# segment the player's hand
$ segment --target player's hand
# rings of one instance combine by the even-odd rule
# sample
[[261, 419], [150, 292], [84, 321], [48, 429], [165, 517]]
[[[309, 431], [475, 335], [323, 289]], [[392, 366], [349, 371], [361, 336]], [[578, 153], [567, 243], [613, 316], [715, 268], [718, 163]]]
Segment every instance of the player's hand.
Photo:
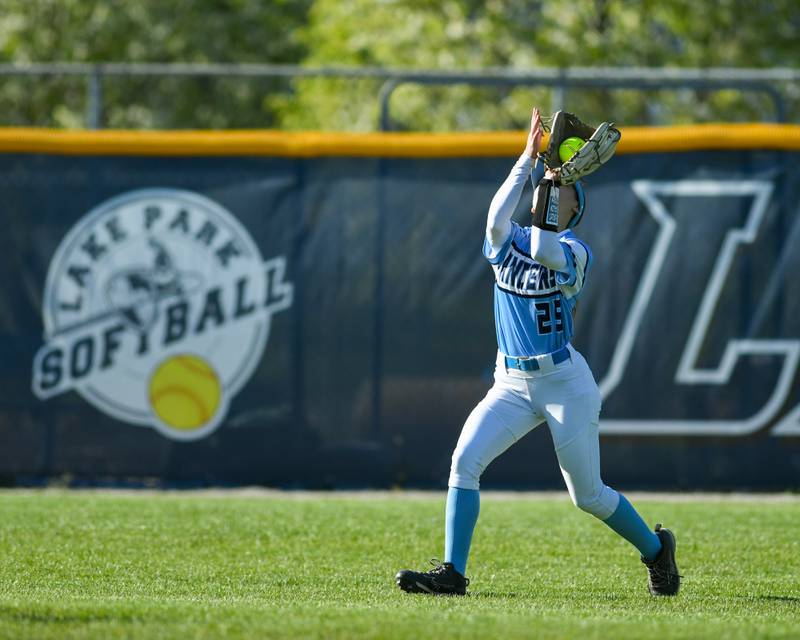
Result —
[[532, 111], [530, 130], [528, 136], [525, 152], [530, 158], [535, 158], [539, 152], [542, 138], [543, 136], [543, 131], [539, 109], [535, 106]]

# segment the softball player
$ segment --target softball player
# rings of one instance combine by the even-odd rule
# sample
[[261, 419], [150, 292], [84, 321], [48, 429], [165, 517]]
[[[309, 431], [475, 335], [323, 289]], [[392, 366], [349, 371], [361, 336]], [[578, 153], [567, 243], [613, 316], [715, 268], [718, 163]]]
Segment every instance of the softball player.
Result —
[[[469, 581], [465, 576], [472, 535], [479, 513], [479, 480], [485, 468], [498, 456], [544, 420], [550, 429], [559, 464], [572, 501], [576, 506], [598, 518], [637, 548], [649, 572], [649, 590], [652, 595], [676, 595], [681, 581], [675, 561], [675, 537], [659, 524], [651, 531], [627, 499], [601, 481], [599, 457], [599, 416], [601, 404], [600, 392], [585, 359], [571, 346], [575, 305], [592, 267], [591, 250], [571, 232], [584, 215], [585, 201], [582, 185], [559, 186], [557, 175], [534, 164], [543, 135], [539, 110], [534, 108], [526, 148], [493, 199], [489, 209], [483, 251], [495, 274], [494, 309], [498, 348], [493, 387], [468, 417], [453, 454], [446, 507], [445, 562], [431, 561], [435, 568], [426, 572], [402, 570], [395, 576], [399, 588], [414, 593], [465, 595]], [[511, 220], [529, 175], [534, 185], [533, 226], [521, 227]]]

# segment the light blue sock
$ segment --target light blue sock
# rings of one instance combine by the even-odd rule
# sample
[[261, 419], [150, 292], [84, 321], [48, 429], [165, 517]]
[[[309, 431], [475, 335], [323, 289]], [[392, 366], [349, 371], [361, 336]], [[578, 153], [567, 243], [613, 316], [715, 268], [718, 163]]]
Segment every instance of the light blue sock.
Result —
[[461, 575], [465, 575], [467, 562], [474, 528], [478, 518], [480, 506], [479, 491], [450, 487], [448, 491], [446, 507], [445, 552], [445, 562], [451, 562]]
[[612, 515], [604, 521], [610, 528], [634, 545], [639, 551], [642, 557], [649, 561], [654, 561], [661, 549], [661, 542], [657, 535], [651, 531], [632, 505], [623, 495], [619, 493], [619, 505]]

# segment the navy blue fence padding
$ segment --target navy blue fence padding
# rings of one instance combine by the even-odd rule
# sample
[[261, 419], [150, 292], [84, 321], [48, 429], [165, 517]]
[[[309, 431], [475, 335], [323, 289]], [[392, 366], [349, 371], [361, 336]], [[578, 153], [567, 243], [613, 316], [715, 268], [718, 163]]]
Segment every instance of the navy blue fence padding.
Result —
[[[0, 154], [0, 271], [4, 285], [0, 313], [0, 475], [8, 484], [64, 475], [93, 482], [153, 479], [165, 483], [253, 483], [293, 487], [444, 487], [451, 453], [465, 418], [491, 385], [496, 346], [492, 313], [492, 271], [480, 253], [488, 203], [514, 162], [514, 157], [457, 159], [104, 157]], [[800, 484], [800, 153], [721, 151], [620, 155], [586, 181], [588, 212], [576, 233], [591, 246], [595, 261], [577, 311], [575, 347], [585, 355], [604, 393], [602, 457], [604, 481], [622, 488], [796, 489]], [[547, 428], [536, 429], [490, 466], [483, 479], [484, 487], [547, 488], [562, 485]], [[523, 225], [530, 206], [529, 186], [516, 214]]]

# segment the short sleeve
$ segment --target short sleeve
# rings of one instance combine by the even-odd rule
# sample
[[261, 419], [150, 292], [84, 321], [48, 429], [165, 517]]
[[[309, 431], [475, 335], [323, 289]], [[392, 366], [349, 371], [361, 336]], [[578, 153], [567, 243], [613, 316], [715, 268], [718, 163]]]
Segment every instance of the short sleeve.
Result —
[[511, 232], [499, 248], [492, 245], [489, 241], [488, 237], [484, 234], [483, 250], [483, 254], [490, 264], [495, 265], [499, 264], [504, 260], [508, 253], [513, 242], [518, 241], [523, 229], [513, 220], [511, 223], [512, 228]]
[[566, 270], [557, 273], [556, 280], [559, 286], [568, 298], [577, 296], [583, 287], [591, 262], [591, 253], [586, 245], [575, 237], [559, 239], [566, 258], [567, 264]]

